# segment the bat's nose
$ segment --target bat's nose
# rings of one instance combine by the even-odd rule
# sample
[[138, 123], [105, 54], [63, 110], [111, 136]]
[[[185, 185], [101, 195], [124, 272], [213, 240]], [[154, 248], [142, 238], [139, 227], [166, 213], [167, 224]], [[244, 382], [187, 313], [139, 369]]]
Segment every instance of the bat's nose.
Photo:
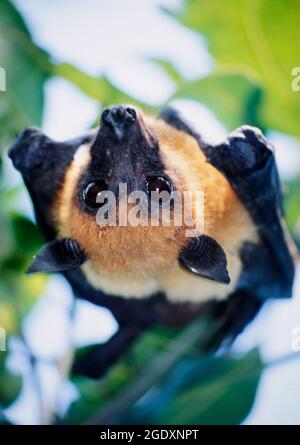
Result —
[[128, 129], [137, 121], [137, 117], [135, 109], [127, 106], [119, 105], [120, 106], [115, 106], [108, 108], [103, 111], [101, 119], [103, 125], [109, 129], [116, 136], [119, 141], [122, 140]]

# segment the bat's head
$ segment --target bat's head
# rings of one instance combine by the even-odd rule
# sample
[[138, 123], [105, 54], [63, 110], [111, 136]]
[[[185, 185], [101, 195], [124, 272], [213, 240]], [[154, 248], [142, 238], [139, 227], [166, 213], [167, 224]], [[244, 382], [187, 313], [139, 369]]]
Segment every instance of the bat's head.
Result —
[[[114, 106], [103, 111], [99, 129], [92, 143], [80, 147], [65, 177], [63, 185], [57, 198], [54, 212], [57, 218], [60, 236], [75, 238], [84, 249], [96, 268], [106, 273], [133, 274], [148, 275], [171, 267], [184, 243], [184, 233], [183, 226], [175, 227], [171, 220], [175, 210], [170, 198], [171, 193], [181, 187], [178, 177], [168, 170], [164, 163], [158, 136], [139, 110], [131, 106]], [[157, 200], [159, 210], [162, 205], [170, 204], [169, 209], [170, 221], [163, 226], [163, 216], [161, 211], [157, 212], [158, 220], [155, 226], [151, 221], [151, 192], [165, 192], [165, 202]]]
[[[226, 180], [206, 160], [197, 140], [183, 128], [177, 128], [167, 123], [165, 119], [148, 117], [135, 107], [127, 105], [117, 105], [103, 111], [99, 128], [82, 138], [64, 143], [56, 143], [35, 129], [24, 130], [9, 152], [16, 168], [20, 170], [31, 194], [38, 220], [51, 242], [38, 254], [29, 271], [42, 271], [66, 270], [82, 265], [83, 269], [116, 277], [125, 276], [130, 279], [137, 276], [154, 278], [180, 265], [190, 271], [222, 283], [229, 283], [225, 252], [216, 240], [214, 232], [228, 202], [234, 199]], [[202, 192], [206, 201], [203, 215], [201, 203]], [[199, 226], [205, 227], [205, 234], [199, 234]], [[191, 238], [191, 230], [198, 235]]]

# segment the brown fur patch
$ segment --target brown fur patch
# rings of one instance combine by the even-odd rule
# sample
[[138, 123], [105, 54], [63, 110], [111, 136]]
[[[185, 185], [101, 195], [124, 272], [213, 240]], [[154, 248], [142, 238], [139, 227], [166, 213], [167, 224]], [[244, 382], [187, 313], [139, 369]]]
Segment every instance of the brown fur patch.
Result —
[[180, 250], [190, 240], [185, 237], [185, 227], [110, 227], [101, 228], [94, 217], [82, 211], [75, 203], [75, 197], [78, 180], [90, 159], [88, 148], [80, 148], [77, 153], [71, 166], [68, 171], [54, 210], [60, 236], [75, 238], [86, 251], [90, 260], [83, 267], [83, 271], [94, 285], [109, 293], [132, 297], [142, 297], [162, 289], [172, 301], [203, 301], [208, 298], [223, 298], [233, 289], [240, 273], [241, 265], [239, 258], [239, 248], [244, 240], [257, 241], [257, 232], [247, 212], [222, 174], [208, 163], [196, 140], [183, 132], [175, 129], [160, 120], [149, 118], [144, 118], [146, 126], [157, 136], [166, 173], [173, 181], [179, 191], [203, 191], [205, 201], [204, 232], [218, 241], [227, 253], [229, 273], [232, 281], [230, 286], [221, 285], [193, 275], [179, 267], [177, 260]]

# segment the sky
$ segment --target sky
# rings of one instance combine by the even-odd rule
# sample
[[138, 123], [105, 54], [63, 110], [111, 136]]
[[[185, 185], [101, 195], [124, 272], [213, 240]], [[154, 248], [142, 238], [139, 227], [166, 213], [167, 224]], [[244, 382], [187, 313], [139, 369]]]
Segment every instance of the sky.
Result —
[[[72, 63], [92, 75], [106, 74], [118, 86], [134, 96], [154, 105], [164, 100], [172, 93], [174, 85], [150, 59], [163, 58], [171, 61], [186, 78], [192, 79], [206, 74], [214, 68], [214, 61], [208, 53], [205, 39], [182, 27], [157, 8], [158, 4], [171, 8], [180, 8], [182, 0], [116, 0], [109, 2], [102, 0], [14, 0], [22, 12], [36, 42], [50, 53], [55, 61]], [[108, 339], [117, 329], [116, 323], [107, 311], [82, 302], [77, 304], [74, 327], [67, 321], [71, 302], [70, 289], [62, 278], [53, 276], [49, 281], [47, 292], [28, 316], [24, 326], [25, 335], [36, 353], [46, 357], [63, 358], [70, 343], [77, 346]], [[300, 372], [300, 363], [295, 360], [284, 365], [271, 367], [264, 374], [259, 387], [254, 407], [245, 422], [250, 424], [277, 423], [300, 423], [300, 386], [298, 376]], [[268, 361], [291, 352], [292, 330], [300, 324], [299, 272], [293, 301], [268, 303], [255, 321], [236, 342], [235, 353], [242, 353], [259, 344], [263, 358]], [[99, 104], [85, 96], [75, 87], [63, 79], [53, 78], [46, 85], [46, 106], [42, 130], [55, 139], [65, 139], [79, 135], [91, 125], [99, 114]], [[182, 100], [175, 103], [185, 117], [211, 142], [218, 142], [224, 138], [227, 130], [206, 108], [192, 101]], [[22, 394], [9, 412], [13, 419], [26, 423], [36, 423], [38, 400], [30, 400], [30, 390], [35, 386], [28, 373], [28, 364], [22, 355], [15, 352], [10, 359], [11, 369], [22, 369], [25, 380]], [[272, 131], [269, 136], [276, 146], [280, 171], [283, 177], [290, 177], [300, 172], [299, 141]], [[39, 370], [40, 379], [46, 381], [44, 397], [48, 405], [56, 405], [58, 391], [64, 396], [60, 398], [62, 413], [69, 401], [77, 397], [73, 385], [63, 385], [63, 378], [53, 368], [45, 366]], [[13, 348], [16, 352], [22, 350], [22, 344], [14, 339]], [[45, 346], [45, 337], [50, 339]]]

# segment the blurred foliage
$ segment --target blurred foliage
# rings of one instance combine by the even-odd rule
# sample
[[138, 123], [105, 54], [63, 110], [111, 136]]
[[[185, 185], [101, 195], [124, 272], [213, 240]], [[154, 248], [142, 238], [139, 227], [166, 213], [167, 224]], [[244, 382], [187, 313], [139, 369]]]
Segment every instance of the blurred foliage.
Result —
[[[167, 346], [173, 339], [175, 333], [162, 327], [158, 327], [142, 335], [125, 356], [125, 357], [119, 360], [118, 364], [109, 371], [106, 377], [99, 382], [79, 376], [73, 376], [72, 379], [79, 391], [80, 397], [71, 407], [67, 417], [64, 421], [68, 423], [75, 424], [82, 423], [89, 420], [99, 408], [107, 404], [126, 388], [130, 383], [135, 380], [152, 361], [156, 356], [165, 350]], [[80, 354], [88, 352], [88, 348], [83, 348]]]
[[[51, 65], [45, 52], [38, 48], [32, 41], [29, 33], [21, 16], [8, 0], [3, 0], [0, 4], [0, 43], [1, 65], [6, 69], [6, 91], [1, 93], [0, 100], [0, 143], [3, 148], [24, 126], [41, 124], [44, 101], [43, 86], [48, 77]], [[1, 244], [0, 259], [0, 288], [1, 302], [0, 325], [10, 333], [19, 331], [22, 319], [28, 310], [43, 291], [46, 281], [45, 277], [37, 277], [26, 279], [23, 273], [26, 266], [37, 249], [42, 243], [42, 239], [34, 223], [16, 210], [19, 189], [12, 188], [5, 181], [2, 174], [0, 178], [1, 183], [0, 198], [0, 219], [1, 223], [0, 240]]]
[[[0, 388], [0, 418], [2, 409], [10, 405], [16, 398], [20, 391], [21, 387], [21, 377], [11, 373], [5, 368], [5, 364], [7, 357], [7, 353], [1, 351], [0, 356], [0, 371], [1, 369], [0, 379], [1, 383]], [[0, 422], [1, 424], [1, 417]]]
[[[217, 63], [212, 73], [198, 79], [186, 80], [169, 60], [152, 59], [174, 83], [174, 91], [167, 102], [177, 99], [191, 99], [206, 105], [230, 131], [241, 124], [254, 124], [265, 130], [274, 129], [300, 137], [300, 97], [291, 88], [291, 69], [299, 64], [300, 44], [300, 3], [293, 0], [231, 0], [224, 2], [217, 0], [187, 0], [180, 12], [172, 15], [173, 19], [204, 36], [209, 50]], [[105, 419], [109, 413], [111, 422], [160, 423], [234, 424], [242, 422], [251, 409], [263, 367], [256, 350], [239, 358], [203, 354], [200, 344], [208, 333], [204, 326], [195, 324], [180, 332], [157, 328], [141, 336], [131, 349], [99, 382], [80, 377], [70, 376], [79, 393], [79, 400], [72, 405], [63, 423], [79, 423]], [[103, 75], [95, 78], [69, 63], [54, 63], [48, 54], [33, 42], [29, 31], [20, 14], [9, 0], [0, 0], [0, 65], [6, 68], [7, 91], [0, 94], [0, 145], [4, 150], [22, 128], [29, 125], [41, 125], [43, 115], [45, 82], [53, 76], [62, 77], [80, 89], [85, 95], [98, 101], [102, 108], [113, 103], [128, 102], [133, 103], [151, 112], [151, 106], [129, 95], [114, 85], [108, 77]], [[8, 336], [15, 334], [22, 336], [22, 322], [47, 285], [45, 275], [26, 277], [23, 273], [33, 255], [42, 243], [42, 238], [33, 222], [17, 210], [20, 197], [24, 190], [20, 185], [12, 186], [5, 167], [1, 172], [0, 209], [0, 326], [6, 329]], [[7, 353], [0, 352], [0, 423], [6, 422], [1, 410], [14, 400], [20, 391], [20, 378], [10, 373], [6, 366]], [[300, 202], [299, 198], [300, 180], [296, 178], [288, 184], [286, 206], [288, 225], [295, 231], [299, 230]]]
[[192, 82], [184, 83], [180, 86], [172, 99], [178, 99], [182, 98], [195, 100], [200, 102], [207, 106], [229, 129], [233, 129], [246, 122], [250, 125], [256, 126], [261, 125], [258, 115], [258, 109], [262, 95], [262, 89], [256, 82], [238, 73], [230, 72], [215, 71], [210, 75]]
[[300, 212], [299, 196], [300, 192], [300, 176], [294, 179], [287, 182], [286, 185], [285, 195], [286, 195], [285, 203], [286, 217], [287, 223], [290, 228], [295, 234], [297, 240], [300, 240], [300, 220], [299, 216]]
[[231, 425], [240, 424], [248, 414], [254, 401], [257, 387], [263, 367], [257, 351], [255, 350], [250, 352], [241, 359], [223, 357], [219, 358], [213, 355], [206, 355], [195, 358], [183, 359], [174, 368], [163, 384], [156, 388], [143, 400], [131, 408], [117, 421], [128, 424], [166, 424]]
[[[30, 125], [41, 125], [44, 102], [43, 87], [51, 69], [47, 54], [35, 45], [32, 41], [26, 26], [21, 16], [8, 0], [0, 0], [0, 65], [6, 69], [6, 92], [0, 92], [0, 144], [3, 149], [23, 127]], [[0, 254], [0, 326], [5, 329], [7, 337], [12, 334], [20, 334], [23, 318], [45, 288], [46, 278], [42, 276], [27, 279], [24, 275], [24, 270], [38, 247], [42, 244], [42, 239], [34, 223], [26, 217], [16, 211], [19, 188], [15, 189], [6, 183], [1, 171], [0, 182], [0, 241], [1, 245]], [[10, 373], [6, 367], [7, 353], [0, 352], [0, 411], [15, 399], [20, 390], [21, 378]]]
[[[300, 42], [300, 5], [298, 1], [292, 0], [278, 0], [274, 1], [258, 0], [228, 0], [224, 2], [217, 0], [187, 0], [182, 12], [176, 16], [184, 25], [204, 34], [207, 39], [209, 50], [215, 58], [217, 63], [217, 69], [227, 70], [243, 75], [245, 79], [256, 79], [258, 85], [264, 89], [258, 113], [261, 124], [265, 128], [275, 128], [279, 130], [300, 137], [300, 103], [298, 95], [291, 88], [292, 77], [291, 72], [293, 67], [299, 66]], [[231, 83], [232, 89], [235, 89], [235, 84]], [[223, 85], [226, 90], [228, 85]]]
[[41, 121], [44, 101], [43, 86], [51, 67], [46, 53], [37, 47], [31, 40], [30, 35], [21, 16], [8, 0], [2, 0], [0, 3], [0, 42], [1, 66], [5, 67], [6, 75], [6, 90], [5, 94], [1, 94], [0, 109], [0, 143], [2, 144], [11, 140], [20, 129], [33, 124], [40, 125]]
[[112, 104], [113, 103], [130, 103], [144, 107], [145, 107], [145, 104], [128, 95], [112, 84], [106, 76], [102, 76], [98, 78], [95, 78], [83, 72], [73, 65], [64, 63], [55, 65], [53, 67], [54, 74], [62, 77], [74, 84], [85, 94], [101, 103], [103, 108]]
[[206, 322], [202, 320], [195, 322], [181, 333], [176, 334], [161, 328], [157, 328], [143, 335], [133, 346], [123, 359], [109, 371], [106, 377], [99, 382], [80, 377], [73, 379], [81, 396], [72, 406], [64, 422], [72, 424], [84, 423], [137, 424], [238, 424], [246, 417], [253, 403], [263, 366], [256, 349], [242, 358], [218, 357], [210, 354], [201, 355], [201, 346], [209, 334]]

